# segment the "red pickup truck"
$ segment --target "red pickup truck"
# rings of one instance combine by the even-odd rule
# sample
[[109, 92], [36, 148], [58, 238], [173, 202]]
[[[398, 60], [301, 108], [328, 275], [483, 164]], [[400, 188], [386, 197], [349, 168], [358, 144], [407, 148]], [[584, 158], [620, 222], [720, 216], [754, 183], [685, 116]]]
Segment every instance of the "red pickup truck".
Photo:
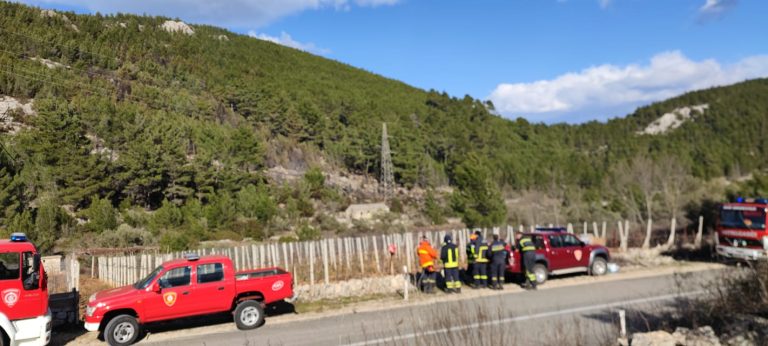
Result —
[[140, 325], [148, 323], [185, 317], [225, 312], [232, 312], [237, 327], [242, 330], [254, 329], [260, 326], [264, 319], [264, 306], [293, 297], [293, 282], [291, 274], [280, 268], [272, 268], [235, 272], [232, 262], [227, 256], [208, 256], [202, 257], [192, 254], [183, 259], [178, 259], [163, 263], [144, 278], [132, 285], [98, 292], [91, 296], [86, 309], [85, 328], [89, 331], [103, 331], [105, 340], [111, 345], [129, 345], [136, 341], [140, 333]]
[[[610, 257], [608, 249], [604, 246], [587, 244], [579, 239], [575, 234], [568, 233], [561, 229], [555, 228], [551, 229], [542, 229], [532, 233], [522, 233], [533, 241], [536, 247], [536, 265], [531, 270], [536, 276], [538, 285], [544, 283], [550, 275], [559, 275], [583, 272], [597, 276], [606, 274]], [[514, 274], [521, 274], [523, 270], [522, 256], [518, 248], [510, 250], [508, 271]]]

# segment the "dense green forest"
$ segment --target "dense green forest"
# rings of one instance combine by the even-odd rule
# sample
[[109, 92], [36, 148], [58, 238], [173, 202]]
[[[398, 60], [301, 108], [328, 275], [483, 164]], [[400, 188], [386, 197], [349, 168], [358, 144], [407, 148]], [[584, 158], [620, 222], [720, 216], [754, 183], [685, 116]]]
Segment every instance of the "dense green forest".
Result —
[[[399, 186], [427, 190], [426, 200], [395, 199], [389, 203], [394, 214], [410, 208], [421, 212], [426, 223], [439, 223], [454, 215], [473, 227], [520, 221], [520, 215], [506, 211], [503, 198], [527, 191], [538, 191], [557, 202], [557, 211], [574, 220], [613, 215], [641, 220], [655, 214], [681, 210], [691, 200], [684, 198], [692, 183], [723, 177], [737, 177], [766, 168], [768, 144], [768, 80], [763, 79], [690, 93], [641, 108], [625, 118], [575, 125], [536, 125], [521, 118], [511, 121], [496, 115], [490, 102], [422, 90], [348, 65], [214, 27], [193, 25], [193, 35], [161, 29], [168, 18], [121, 15], [81, 15], [52, 12], [0, 1], [0, 94], [26, 102], [34, 99], [34, 116], [15, 110], [11, 116], [21, 129], [0, 131], [0, 227], [5, 231], [29, 232], [45, 250], [58, 245], [119, 246], [158, 244], [179, 249], [201, 240], [246, 237], [264, 239], [285, 230], [304, 240], [329, 232], [371, 231], [368, 226], [343, 227], [327, 212], [341, 210], [352, 201], [346, 193], [326, 186], [323, 172], [340, 171], [376, 177], [379, 171], [381, 123], [388, 124], [395, 181]], [[709, 108], [673, 131], [660, 135], [641, 135], [637, 132], [675, 108], [708, 103]], [[307, 173], [297, 184], [274, 184], [264, 177], [266, 167], [291, 166]], [[447, 185], [455, 188], [451, 196], [441, 195], [432, 189]], [[640, 171], [657, 171], [652, 177], [634, 176]], [[649, 188], [639, 183], [645, 179], [659, 187]]]

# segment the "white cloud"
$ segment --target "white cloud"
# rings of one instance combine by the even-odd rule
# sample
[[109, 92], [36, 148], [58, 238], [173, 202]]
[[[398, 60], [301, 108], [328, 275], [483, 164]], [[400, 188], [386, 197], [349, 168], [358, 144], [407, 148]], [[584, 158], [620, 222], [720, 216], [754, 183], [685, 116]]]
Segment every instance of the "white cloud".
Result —
[[700, 22], [715, 19], [721, 18], [723, 15], [736, 6], [738, 0], [705, 0], [705, 3], [699, 8], [698, 15], [698, 19]]
[[189, 22], [224, 26], [232, 28], [255, 28], [262, 27], [286, 16], [309, 10], [315, 10], [327, 8], [346, 10], [354, 6], [372, 7], [396, 4], [402, 0], [234, 0], [222, 1], [200, 0], [51, 0], [16, 0], [16, 1], [37, 6], [49, 7], [53, 5], [64, 5], [94, 12], [109, 13], [121, 12], [126, 13], [159, 15], [182, 19]]
[[725, 65], [711, 59], [698, 61], [691, 60], [678, 51], [659, 53], [652, 57], [649, 63], [644, 65], [633, 64], [622, 66], [608, 64], [587, 68], [578, 72], [567, 73], [550, 80], [543, 80], [527, 83], [507, 83], [499, 84], [489, 97], [499, 112], [508, 117], [524, 116], [530, 120], [547, 122], [562, 121], [578, 122], [590, 119], [603, 119], [631, 112], [637, 106], [679, 95], [687, 91], [722, 85], [730, 84], [748, 79], [768, 76], [768, 55], [762, 55], [749, 57], [732, 64]]
[[268, 41], [289, 47], [320, 55], [326, 55], [332, 53], [329, 49], [318, 47], [313, 43], [304, 43], [294, 40], [289, 34], [285, 32], [281, 32], [280, 37], [272, 36], [262, 33], [258, 33], [252, 30], [248, 32], [249, 36], [259, 39]]

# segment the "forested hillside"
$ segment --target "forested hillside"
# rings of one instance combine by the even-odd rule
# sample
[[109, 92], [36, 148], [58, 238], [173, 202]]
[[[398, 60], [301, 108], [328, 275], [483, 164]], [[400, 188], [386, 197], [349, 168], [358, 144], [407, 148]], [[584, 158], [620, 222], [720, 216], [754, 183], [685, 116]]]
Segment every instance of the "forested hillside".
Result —
[[[365, 231], [371, 228], [339, 225], [329, 213], [341, 210], [352, 201], [347, 192], [326, 187], [324, 174], [341, 172], [378, 177], [382, 123], [388, 124], [396, 184], [428, 191], [426, 200], [399, 197], [390, 202], [394, 214], [410, 208], [423, 215], [423, 223], [440, 223], [450, 216], [461, 217], [473, 227], [521, 220], [522, 214], [508, 211], [502, 199], [536, 191], [555, 201], [555, 213], [574, 219], [618, 214], [640, 220], [669, 207], [679, 211], [689, 201], [669, 191], [687, 192], [692, 181], [704, 181], [719, 177], [738, 177], [766, 167], [768, 146], [768, 79], [694, 92], [640, 109], [625, 118], [579, 125], [534, 125], [522, 119], [511, 121], [494, 114], [492, 104], [468, 97], [457, 98], [435, 91], [426, 91], [331, 60], [209, 26], [192, 25], [189, 32], [164, 30], [169, 18], [129, 16], [75, 15], [0, 2], [0, 99], [31, 105], [32, 113], [16, 106], [0, 116], [0, 209], [0, 229], [30, 233], [45, 249], [82, 240], [94, 246], [159, 244], [178, 249], [204, 239], [248, 237], [262, 239], [288, 230], [300, 238], [319, 237], [320, 232]], [[678, 108], [704, 104], [709, 106], [675, 129], [654, 136], [639, 133], [659, 117]], [[297, 184], [277, 184], [266, 179], [264, 170], [278, 165], [307, 173]], [[687, 177], [672, 187], [644, 188], [639, 182], [646, 178], [658, 185], [670, 174]], [[442, 195], [432, 189], [446, 185], [454, 187], [453, 195]], [[639, 171], [659, 171], [648, 177], [637, 177]]]

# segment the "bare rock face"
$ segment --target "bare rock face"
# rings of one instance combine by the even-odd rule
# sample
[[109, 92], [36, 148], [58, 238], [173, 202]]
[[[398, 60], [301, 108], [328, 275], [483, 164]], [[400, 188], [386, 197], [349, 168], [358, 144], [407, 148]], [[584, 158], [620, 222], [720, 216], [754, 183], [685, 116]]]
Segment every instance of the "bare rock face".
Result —
[[690, 346], [720, 346], [721, 344], [719, 339], [712, 328], [708, 326], [704, 326], [697, 329], [693, 330], [687, 328], [679, 327], [675, 330], [673, 336], [677, 339], [679, 344]]
[[80, 32], [78, 27], [70, 21], [70, 20], [66, 15], [60, 14], [52, 10], [41, 10], [40, 16], [44, 18], [59, 18], [63, 20], [67, 25], [69, 27], [74, 31], [79, 33]]
[[194, 30], [190, 26], [183, 22], [179, 21], [165, 21], [161, 26], [162, 29], [168, 32], [173, 33], [182, 33], [188, 35], [194, 35]]
[[630, 346], [720, 346], [721, 344], [718, 337], [710, 326], [706, 326], [691, 330], [687, 328], [678, 327], [673, 334], [663, 331], [657, 331], [645, 333], [637, 333], [632, 336]]
[[635, 346], [674, 346], [678, 345], [677, 340], [673, 335], [667, 332], [663, 331], [653, 331], [655, 332], [642, 333], [638, 333], [633, 335], [630, 345]]
[[15, 112], [19, 112], [25, 116], [29, 116], [36, 115], [32, 108], [33, 104], [33, 100], [31, 100], [26, 104], [21, 102], [13, 97], [3, 96], [0, 95], [0, 132], [6, 132], [12, 135], [17, 133], [20, 129], [28, 127], [19, 120], [21, 119], [15, 119], [13, 115]]

